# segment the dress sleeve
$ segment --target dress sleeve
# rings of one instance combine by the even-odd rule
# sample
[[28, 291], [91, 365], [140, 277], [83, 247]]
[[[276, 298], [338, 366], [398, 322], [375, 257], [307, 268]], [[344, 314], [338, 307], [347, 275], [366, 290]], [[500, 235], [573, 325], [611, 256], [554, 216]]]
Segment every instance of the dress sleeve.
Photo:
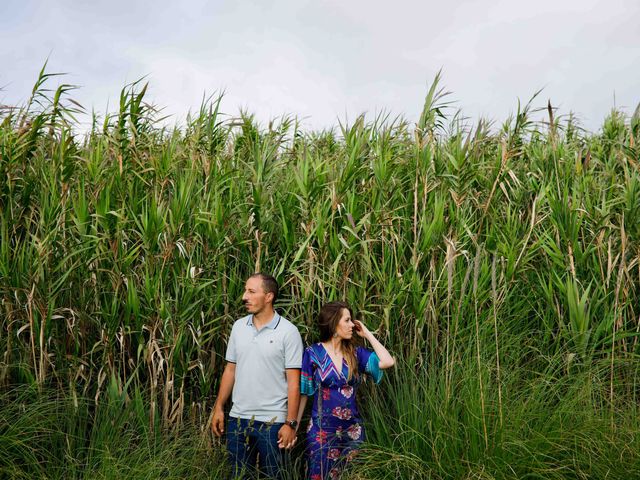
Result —
[[379, 359], [377, 355], [374, 351], [361, 347], [356, 348], [356, 353], [359, 371], [367, 374], [371, 376], [377, 385], [382, 379], [383, 373], [379, 366]]
[[312, 358], [312, 350], [310, 346], [304, 350], [302, 357], [300, 393], [303, 395], [312, 396], [318, 388], [315, 381], [315, 367]]

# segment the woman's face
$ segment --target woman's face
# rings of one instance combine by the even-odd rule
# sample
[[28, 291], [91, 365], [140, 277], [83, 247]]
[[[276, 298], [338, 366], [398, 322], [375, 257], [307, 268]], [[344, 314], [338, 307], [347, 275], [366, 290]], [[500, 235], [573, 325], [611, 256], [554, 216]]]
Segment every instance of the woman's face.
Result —
[[349, 310], [343, 308], [341, 311], [341, 315], [340, 319], [337, 323], [335, 332], [341, 340], [350, 340], [353, 335], [354, 324], [351, 317]]

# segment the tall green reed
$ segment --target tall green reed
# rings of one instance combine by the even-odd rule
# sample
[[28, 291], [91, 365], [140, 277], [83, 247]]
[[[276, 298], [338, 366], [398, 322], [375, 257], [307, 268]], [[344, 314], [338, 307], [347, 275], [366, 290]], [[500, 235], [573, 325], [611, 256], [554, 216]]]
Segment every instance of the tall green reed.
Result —
[[[608, 371], [608, 400], [594, 409], [597, 419], [606, 413], [611, 433], [633, 408], [638, 332], [638, 225], [638, 121], [614, 110], [598, 133], [588, 133], [548, 105], [549, 122], [534, 122], [536, 96], [495, 132], [485, 120], [469, 126], [451, 107], [438, 75], [429, 88], [418, 124], [385, 115], [342, 123], [337, 131], [305, 132], [289, 117], [261, 127], [249, 113], [231, 119], [220, 112], [221, 94], [206, 98], [182, 129], [163, 126], [160, 110], [146, 102], [146, 85], [139, 81], [123, 88], [117, 112], [93, 120], [92, 130], [83, 136], [73, 130], [80, 107], [65, 84], [50, 95], [45, 88], [52, 76], [43, 69], [25, 106], [0, 111], [0, 350], [0, 381], [6, 386], [21, 383], [102, 403], [111, 384], [124, 393], [124, 403], [145, 398], [149, 428], [171, 432], [192, 421], [205, 431], [222, 365], [226, 338], [233, 320], [243, 314], [240, 298], [245, 278], [256, 270], [273, 271], [284, 287], [280, 309], [300, 327], [306, 340], [314, 339], [314, 319], [323, 301], [346, 298], [399, 358], [415, 366], [419, 386], [423, 369], [434, 374], [438, 384], [401, 395], [445, 403], [429, 411], [447, 426], [463, 414], [464, 422], [454, 441], [476, 450], [467, 466], [479, 465], [481, 453], [506, 442], [503, 430], [518, 423], [509, 412], [539, 378], [576, 387], [591, 372]], [[553, 358], [564, 367], [550, 372], [542, 361], [515, 377], [512, 356]], [[537, 344], [508, 349], [510, 338], [539, 337]], [[455, 404], [462, 388], [474, 408]], [[379, 401], [392, 401], [397, 392], [387, 386]], [[461, 448], [451, 448], [447, 462], [463, 454]]]

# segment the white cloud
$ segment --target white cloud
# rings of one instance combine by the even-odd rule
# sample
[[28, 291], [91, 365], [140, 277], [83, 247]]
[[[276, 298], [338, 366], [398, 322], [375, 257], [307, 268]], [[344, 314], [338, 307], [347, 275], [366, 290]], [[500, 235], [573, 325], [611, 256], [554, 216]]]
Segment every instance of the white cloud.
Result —
[[328, 127], [347, 114], [351, 118], [363, 111], [389, 110], [415, 120], [419, 114], [427, 84], [442, 66], [444, 84], [468, 117], [482, 115], [502, 121], [515, 106], [517, 97], [526, 100], [542, 86], [541, 105], [548, 97], [566, 113], [571, 109], [581, 114], [588, 127], [596, 130], [612, 106], [615, 91], [617, 104], [632, 110], [640, 99], [636, 86], [640, 73], [640, 31], [637, 27], [640, 5], [634, 0], [541, 0], [535, 3], [520, 1], [461, 1], [451, 4], [402, 0], [393, 3], [358, 0], [319, 2], [309, 0], [168, 2], [161, 0], [154, 3], [118, 0], [107, 2], [19, 2], [10, 0], [0, 26], [14, 48], [0, 53], [1, 64], [11, 66], [0, 73], [1, 103], [24, 102], [44, 59], [50, 54], [50, 71], [72, 72], [65, 81], [84, 86], [74, 97], [103, 111], [109, 98], [114, 106], [120, 90], [126, 84], [148, 74], [151, 98], [179, 120], [199, 106], [203, 93], [224, 89], [227, 93], [223, 106], [228, 113], [236, 115], [240, 106], [256, 114], [261, 121], [287, 113], [307, 118], [305, 125], [315, 128]]

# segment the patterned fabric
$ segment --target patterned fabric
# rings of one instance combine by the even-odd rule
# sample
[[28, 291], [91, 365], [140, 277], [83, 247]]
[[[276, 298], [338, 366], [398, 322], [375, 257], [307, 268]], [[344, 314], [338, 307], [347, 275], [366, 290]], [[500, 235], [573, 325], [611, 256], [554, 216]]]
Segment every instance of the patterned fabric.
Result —
[[356, 348], [356, 355], [359, 375], [355, 375], [348, 381], [348, 364], [343, 360], [342, 368], [339, 372], [321, 342], [307, 348], [303, 355], [301, 374], [301, 394], [313, 396], [311, 418], [307, 431], [307, 444], [309, 459], [309, 479], [316, 480], [338, 478], [343, 467], [355, 457], [364, 439], [364, 431], [356, 403], [356, 392], [364, 374], [370, 375], [376, 383], [380, 382], [382, 375], [377, 355], [373, 351], [360, 347]]

